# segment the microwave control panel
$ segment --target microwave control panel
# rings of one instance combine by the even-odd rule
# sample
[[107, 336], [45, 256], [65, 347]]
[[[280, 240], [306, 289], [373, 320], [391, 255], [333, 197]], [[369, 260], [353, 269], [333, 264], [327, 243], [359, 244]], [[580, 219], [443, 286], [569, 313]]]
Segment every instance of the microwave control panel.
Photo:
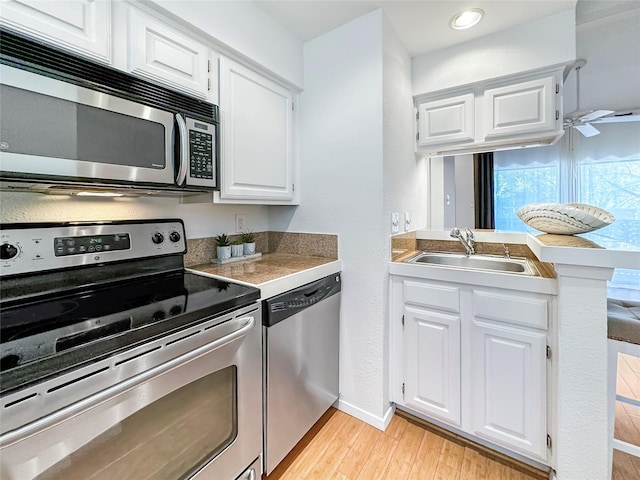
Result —
[[204, 124], [200, 122], [193, 122], [199, 130], [190, 129], [189, 134], [190, 178], [213, 179], [214, 175], [214, 150], [213, 133], [207, 133], [201, 130], [207, 127], [210, 129], [215, 129], [213, 125]]

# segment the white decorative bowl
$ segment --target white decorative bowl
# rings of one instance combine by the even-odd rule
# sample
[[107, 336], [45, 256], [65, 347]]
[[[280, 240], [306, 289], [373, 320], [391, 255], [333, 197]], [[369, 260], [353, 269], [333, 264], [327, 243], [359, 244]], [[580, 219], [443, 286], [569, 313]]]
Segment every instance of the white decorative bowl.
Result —
[[600, 208], [590, 205], [575, 203], [567, 204], [547, 203], [532, 204], [521, 207], [516, 213], [519, 218], [528, 225], [540, 231], [552, 234], [570, 235], [590, 232], [611, 224], [615, 221], [615, 217], [610, 213]]

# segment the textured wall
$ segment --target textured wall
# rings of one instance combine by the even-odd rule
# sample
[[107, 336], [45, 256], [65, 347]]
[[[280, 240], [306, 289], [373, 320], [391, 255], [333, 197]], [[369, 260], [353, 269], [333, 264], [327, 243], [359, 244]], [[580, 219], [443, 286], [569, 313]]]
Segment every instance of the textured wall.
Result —
[[563, 63], [571, 63], [575, 58], [576, 47], [575, 26], [575, 14], [573, 10], [563, 12], [530, 22], [467, 42], [418, 57], [413, 59], [413, 91], [415, 95], [436, 91], [498, 77]]
[[[391, 212], [400, 213], [400, 232], [404, 231], [404, 212], [411, 213], [411, 229], [425, 228], [427, 220], [427, 159], [415, 155], [415, 119], [412, 95], [411, 68], [411, 59], [387, 19], [383, 17], [383, 187], [384, 194], [383, 229], [386, 233], [378, 240], [383, 242], [386, 255], [391, 249]], [[389, 322], [399, 319], [392, 318], [385, 322], [384, 339], [385, 352], [383, 397], [386, 405], [389, 398]], [[388, 316], [389, 308], [388, 288], [384, 287], [384, 317]], [[385, 266], [384, 281], [388, 286], [388, 274]], [[391, 258], [387, 256], [383, 261], [387, 261]]]
[[302, 204], [299, 208], [275, 207], [270, 212], [270, 229], [339, 234], [339, 251], [343, 264], [343, 284], [341, 324], [340, 377], [341, 402], [350, 407], [349, 411], [373, 423], [379, 423], [386, 412], [384, 382], [384, 371], [386, 367], [384, 329], [386, 313], [384, 307], [386, 265], [389, 255], [387, 222], [384, 214], [383, 185], [382, 16], [380, 11], [375, 11], [305, 44], [305, 87], [300, 100], [300, 125]]
[[0, 192], [0, 222], [5, 223], [55, 221], [80, 221], [167, 218], [183, 218], [188, 238], [198, 238], [211, 237], [224, 232], [235, 233], [235, 213], [245, 214], [246, 230], [260, 231], [268, 229], [268, 207], [258, 206], [198, 204], [180, 204], [178, 199], [157, 197], [151, 198], [98, 198], [48, 195], [26, 193]]

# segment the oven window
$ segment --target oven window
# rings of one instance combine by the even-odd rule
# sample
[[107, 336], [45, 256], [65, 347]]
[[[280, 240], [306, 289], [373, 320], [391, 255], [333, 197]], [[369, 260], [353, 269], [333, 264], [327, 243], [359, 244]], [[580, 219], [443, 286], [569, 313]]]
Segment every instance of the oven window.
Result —
[[237, 366], [231, 366], [206, 376], [179, 389], [138, 411], [39, 475], [36, 479], [93, 480], [173, 480], [187, 478], [207, 463], [233, 442], [237, 434]]

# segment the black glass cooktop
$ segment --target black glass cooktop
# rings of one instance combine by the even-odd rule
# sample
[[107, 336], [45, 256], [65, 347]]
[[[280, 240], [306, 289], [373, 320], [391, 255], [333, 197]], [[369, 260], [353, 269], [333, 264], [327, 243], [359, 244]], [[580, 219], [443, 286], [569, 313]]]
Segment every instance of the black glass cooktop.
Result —
[[[3, 374], [64, 355], [73, 363], [83, 357], [108, 354], [107, 349], [119, 349], [184, 328], [229, 310], [249, 305], [260, 297], [258, 289], [179, 270], [140, 278], [89, 287], [82, 287], [66, 292], [60, 288], [55, 295], [45, 294], [16, 302], [4, 302], [0, 309], [0, 370]], [[3, 392], [8, 385], [2, 382]]]

